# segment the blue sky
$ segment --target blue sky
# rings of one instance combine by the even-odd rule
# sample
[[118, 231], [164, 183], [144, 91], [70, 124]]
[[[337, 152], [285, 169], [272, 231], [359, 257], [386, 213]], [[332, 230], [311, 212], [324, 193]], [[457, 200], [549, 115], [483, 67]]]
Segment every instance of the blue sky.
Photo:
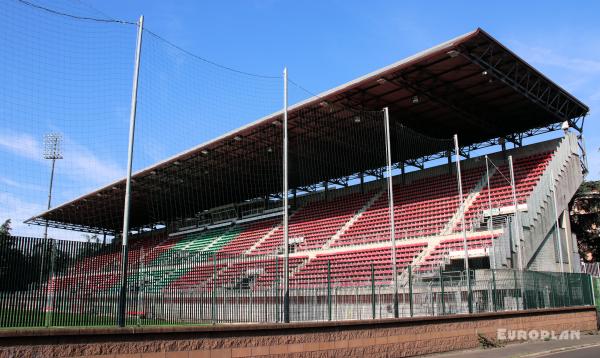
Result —
[[[487, 5], [472, 1], [439, 2], [359, 1], [183, 1], [31, 0], [73, 14], [135, 21], [143, 13], [146, 28], [193, 53], [226, 66], [252, 73], [279, 76], [284, 66], [288, 67], [291, 78], [314, 93], [326, 90], [454, 37], [481, 27], [591, 108], [585, 127], [591, 179], [600, 179], [600, 125], [595, 110], [600, 104], [600, 25], [597, 20], [600, 4], [592, 1], [566, 5], [561, 1], [497, 2]], [[127, 25], [84, 23], [42, 13], [11, 0], [3, 0], [0, 13], [0, 45], [5, 49], [0, 57], [5, 76], [0, 83], [0, 115], [6, 123], [0, 133], [0, 159], [8, 170], [0, 173], [0, 218], [13, 217], [17, 233], [39, 235], [39, 229], [18, 224], [22, 220], [44, 209], [50, 164], [41, 158], [43, 134], [52, 131], [63, 133], [65, 158], [57, 164], [55, 206], [124, 175], [135, 29]], [[181, 52], [150, 36], [145, 36], [143, 51], [135, 168], [141, 168], [278, 109], [281, 103], [279, 79], [257, 79], [216, 69]], [[306, 95], [292, 89], [292, 100]]]
[[218, 1], [214, 2], [178, 1], [177, 5], [163, 1], [127, 1], [86, 0], [93, 7], [113, 17], [132, 19], [144, 14], [147, 27], [193, 52], [225, 65], [251, 72], [266, 74], [275, 74], [287, 65], [291, 77], [313, 92], [323, 91], [476, 28], [481, 27], [591, 108], [585, 129], [590, 165], [590, 179], [600, 179], [600, 123], [594, 111], [600, 103], [600, 1], [577, 1], [566, 4], [562, 1], [498, 1], [492, 2], [470, 1], [290, 1]]

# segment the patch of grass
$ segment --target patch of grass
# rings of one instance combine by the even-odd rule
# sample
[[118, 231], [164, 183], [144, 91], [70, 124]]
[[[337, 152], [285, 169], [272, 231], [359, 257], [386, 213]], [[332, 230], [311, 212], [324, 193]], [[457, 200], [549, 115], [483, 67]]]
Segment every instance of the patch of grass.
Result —
[[498, 340], [491, 339], [480, 333], [476, 333], [478, 334], [478, 340], [481, 347], [485, 349], [502, 347], [504, 345], [497, 341]]
[[[81, 313], [52, 312], [47, 319], [51, 322], [51, 327], [83, 327], [116, 326], [117, 322], [116, 316], [99, 314]], [[45, 312], [38, 310], [0, 310], [0, 329], [28, 328], [35, 327], [45, 327], [47, 318]], [[198, 324], [196, 323], [185, 323], [171, 322], [157, 319], [141, 318], [139, 320], [134, 316], [129, 316], [126, 320], [126, 326], [163, 326], [167, 325], [172, 326]]]

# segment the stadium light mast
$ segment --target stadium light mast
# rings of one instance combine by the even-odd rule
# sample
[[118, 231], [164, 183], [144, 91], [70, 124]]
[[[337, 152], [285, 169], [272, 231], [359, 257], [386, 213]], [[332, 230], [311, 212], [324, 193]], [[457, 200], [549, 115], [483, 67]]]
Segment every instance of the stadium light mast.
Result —
[[[58, 133], [49, 133], [44, 136], [44, 150], [43, 155], [44, 159], [52, 161], [51, 168], [51, 173], [50, 177], [49, 186], [47, 206], [48, 211], [51, 207], [52, 193], [56, 160], [63, 159], [61, 148], [62, 135]], [[48, 231], [48, 220], [46, 220], [44, 235], [44, 239], [47, 239]]]
[[464, 264], [466, 276], [468, 293], [468, 307], [469, 313], [473, 313], [472, 300], [472, 295], [469, 264], [469, 260], [467, 239], [466, 229], [465, 214], [465, 204], [463, 194], [462, 181], [460, 163], [460, 154], [459, 150], [458, 137], [455, 133], [454, 139], [456, 163], [458, 186], [460, 204], [459, 211], [460, 209], [463, 239], [464, 257]]
[[284, 303], [284, 322], [289, 324], [290, 320], [289, 283], [289, 240], [288, 217], [288, 79], [287, 66], [283, 71], [284, 90], [283, 103], [283, 194], [283, 201], [284, 213], [283, 217], [284, 243], [284, 295], [283, 299]]
[[133, 82], [130, 115], [130, 122], [128, 144], [128, 157], [127, 166], [126, 185], [124, 205], [122, 240], [122, 255], [121, 259], [122, 263], [121, 284], [119, 298], [118, 325], [121, 327], [125, 327], [125, 319], [127, 287], [128, 249], [128, 240], [131, 190], [131, 181], [135, 125], [137, 102], [137, 94], [139, 74], [144, 17], [143, 15], [139, 17], [138, 26]]
[[[49, 133], [44, 136], [44, 150], [43, 155], [44, 159], [52, 161], [47, 204], [47, 211], [51, 208], [52, 193], [56, 160], [63, 159], [61, 148], [62, 135], [58, 133]], [[50, 326], [52, 318], [52, 313], [53, 309], [52, 304], [52, 295], [48, 294], [47, 293], [45, 309], [45, 326]], [[50, 265], [48, 290], [50, 294], [50, 287], [54, 287], [53, 279], [54, 263], [54, 245], [50, 242]], [[45, 252], [43, 252], [42, 255], [40, 271], [40, 286], [42, 283], [44, 266]], [[44, 247], [47, 243], [49, 222], [46, 218], [44, 234]]]

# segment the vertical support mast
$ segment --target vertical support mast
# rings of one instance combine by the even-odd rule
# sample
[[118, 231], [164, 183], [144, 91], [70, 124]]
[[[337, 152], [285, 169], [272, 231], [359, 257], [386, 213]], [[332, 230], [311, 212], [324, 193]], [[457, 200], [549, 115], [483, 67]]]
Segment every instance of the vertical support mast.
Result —
[[386, 156], [387, 187], [388, 196], [389, 214], [390, 228], [392, 263], [392, 270], [394, 290], [393, 300], [394, 310], [394, 317], [399, 318], [398, 295], [398, 286], [397, 267], [396, 246], [394, 211], [393, 189], [392, 166], [391, 138], [390, 129], [389, 109], [386, 106], [383, 110], [384, 114], [385, 134]]
[[[489, 160], [488, 155], [485, 156], [486, 162], [486, 174], [488, 202], [489, 218], [489, 224], [487, 228], [489, 231], [493, 231], [493, 214], [492, 210], [491, 191], [490, 181], [489, 166]], [[490, 268], [495, 270], [495, 258], [496, 258], [494, 246], [494, 238], [492, 235], [492, 245], [490, 255]]]
[[284, 262], [283, 275], [284, 282], [283, 286], [284, 290], [284, 322], [286, 323], [290, 322], [289, 311], [290, 313], [289, 290], [289, 242], [288, 219], [288, 138], [288, 79], [287, 68], [284, 68], [283, 75], [284, 84], [283, 109], [283, 194], [283, 199], [284, 213], [283, 218], [284, 252]]
[[458, 141], [458, 137], [455, 133], [454, 138], [455, 153], [458, 187], [460, 204], [459, 208], [461, 217], [462, 232], [463, 238], [464, 260], [464, 265], [467, 283], [468, 291], [468, 305], [469, 313], [472, 313], [472, 308], [471, 285], [469, 264], [469, 260], [467, 238], [466, 230], [465, 213], [465, 204], [463, 195], [462, 180], [460, 164], [460, 155]]
[[518, 203], [516, 195], [516, 186], [514, 174], [513, 160], [512, 155], [509, 155], [508, 158], [510, 174], [511, 186], [512, 191], [513, 203], [515, 210], [514, 218], [515, 234], [515, 240], [517, 244], [517, 253], [519, 266], [519, 270], [522, 271], [523, 269], [523, 261], [521, 245], [521, 229], [520, 224], [518, 207]]
[[488, 200], [488, 205], [490, 221], [490, 224], [488, 229], [493, 232], [493, 214], [492, 210], [491, 189], [490, 183], [489, 166], [489, 159], [487, 155], [485, 156], [486, 162], [486, 178], [487, 182]]
[[560, 272], [564, 273], [564, 263], [562, 246], [562, 242], [560, 232], [559, 217], [557, 205], [556, 192], [556, 182], [554, 176], [553, 170], [551, 170], [551, 176], [552, 184], [551, 188], [553, 195], [553, 199], [555, 219], [556, 230], [558, 246], [560, 265]]
[[141, 51], [144, 17], [140, 16], [138, 24], [137, 42], [136, 47], [134, 72], [131, 103], [130, 116], [129, 136], [128, 143], [128, 156], [127, 167], [126, 186], [124, 208], [122, 239], [122, 261], [121, 284], [119, 298], [118, 325], [121, 327], [125, 327], [125, 319], [127, 287], [128, 236], [129, 226], [131, 184], [133, 153], [135, 125], [137, 103], [137, 99], [139, 72], [141, 56]]
[[[49, 185], [48, 199], [47, 206], [47, 210], [50, 210], [51, 206], [51, 202], [53, 185], [55, 166], [56, 158], [52, 158], [51, 173]], [[44, 234], [44, 239], [47, 239], [48, 231], [48, 224], [49, 226], [48, 220], [46, 220]]]

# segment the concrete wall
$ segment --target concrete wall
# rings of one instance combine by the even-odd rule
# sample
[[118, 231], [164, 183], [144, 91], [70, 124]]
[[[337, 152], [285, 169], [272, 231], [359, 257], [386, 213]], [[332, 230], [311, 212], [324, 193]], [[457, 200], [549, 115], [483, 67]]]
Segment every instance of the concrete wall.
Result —
[[422, 318], [286, 324], [209, 326], [101, 328], [89, 329], [40, 329], [0, 331], [0, 357], [84, 357], [109, 358], [172, 358], [269, 356], [274, 357], [314, 357], [385, 356], [402, 357], [479, 347], [478, 333], [494, 340], [498, 328], [518, 330], [538, 329], [559, 331], [566, 330], [595, 330], [597, 326], [596, 310], [592, 307], [575, 307], [564, 309], [555, 309]]

